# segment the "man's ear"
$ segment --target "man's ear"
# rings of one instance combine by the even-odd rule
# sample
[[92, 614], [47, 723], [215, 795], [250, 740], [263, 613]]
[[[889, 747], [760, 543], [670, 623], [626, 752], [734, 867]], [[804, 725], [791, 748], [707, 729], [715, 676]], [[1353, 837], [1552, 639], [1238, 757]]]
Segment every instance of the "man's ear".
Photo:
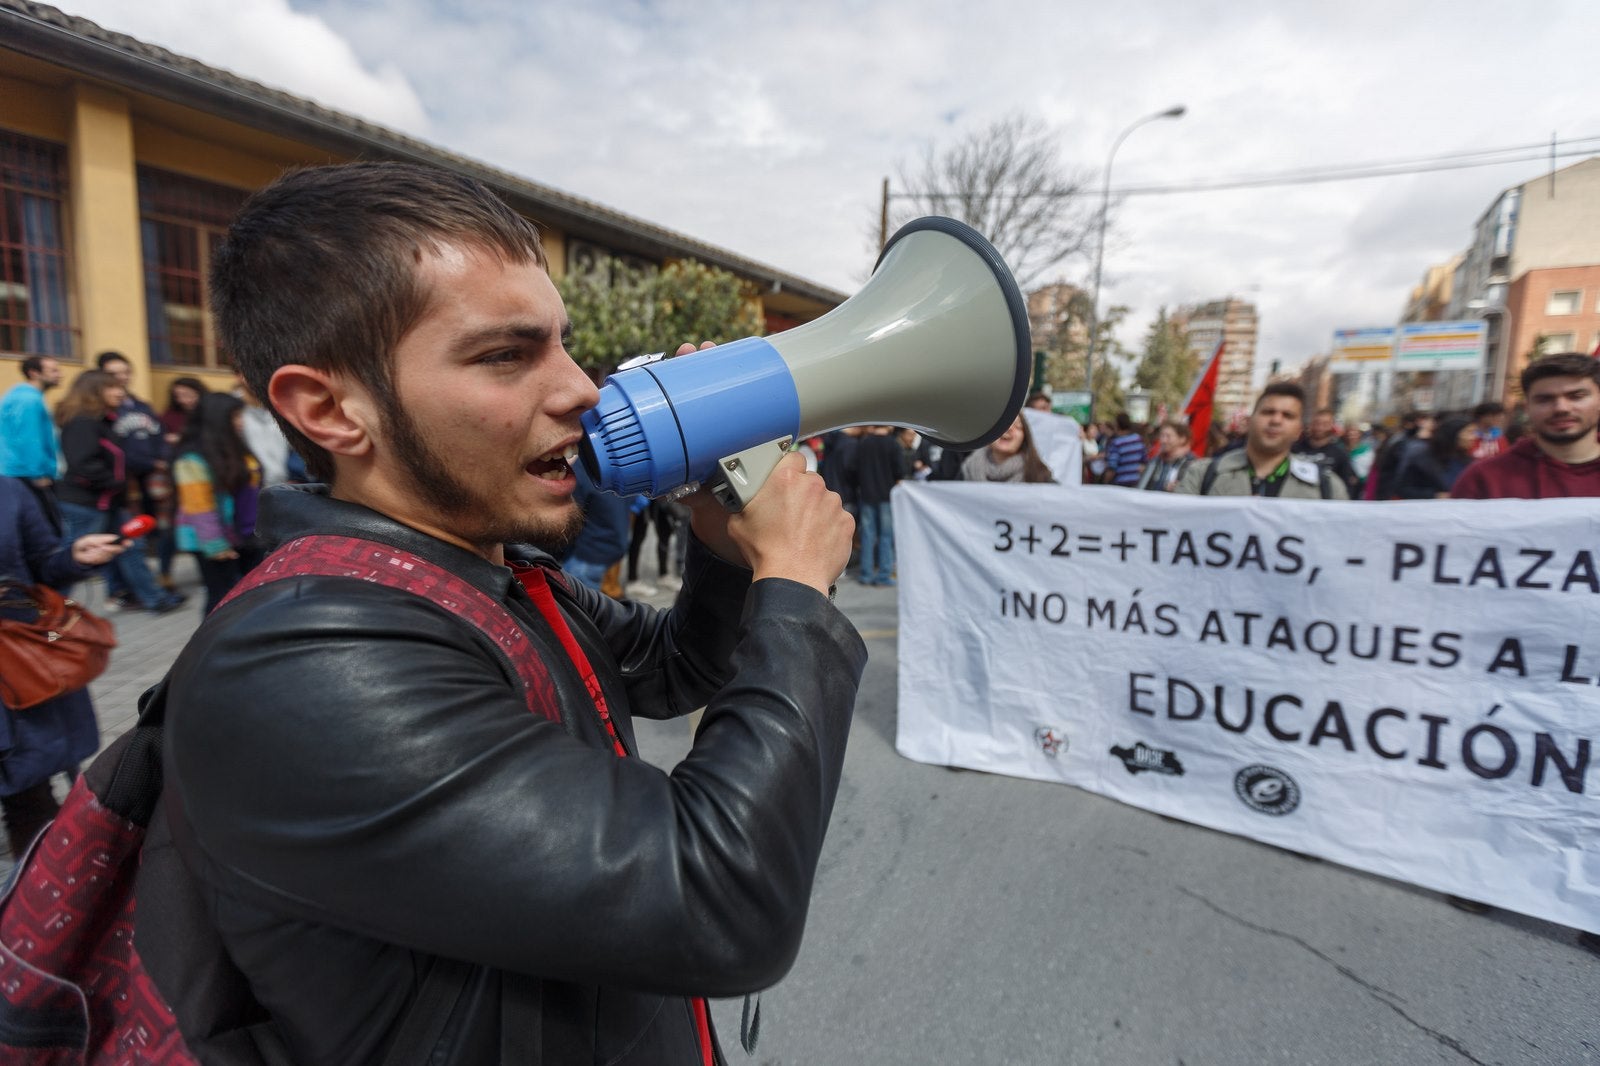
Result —
[[342, 375], [335, 375], [305, 365], [288, 364], [275, 371], [268, 385], [269, 400], [272, 407], [311, 441], [334, 456], [359, 456], [371, 453], [380, 423], [377, 406], [366, 389]]

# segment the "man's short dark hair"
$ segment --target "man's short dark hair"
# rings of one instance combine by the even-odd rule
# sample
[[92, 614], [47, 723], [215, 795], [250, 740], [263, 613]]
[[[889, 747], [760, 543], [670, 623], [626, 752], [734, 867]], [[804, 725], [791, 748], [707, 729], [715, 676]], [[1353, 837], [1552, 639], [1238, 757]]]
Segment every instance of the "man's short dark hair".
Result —
[[1262, 402], [1269, 397], [1278, 396], [1295, 399], [1299, 404], [1303, 413], [1305, 406], [1305, 390], [1296, 382], [1274, 382], [1267, 385], [1258, 397], [1251, 412], [1258, 410]]
[[1563, 352], [1542, 357], [1530, 363], [1521, 373], [1521, 385], [1525, 396], [1535, 382], [1551, 377], [1580, 377], [1589, 379], [1600, 386], [1600, 359], [1577, 352]]
[[1506, 407], [1501, 403], [1494, 401], [1486, 401], [1475, 406], [1472, 413], [1473, 420], [1480, 420], [1487, 417], [1503, 414]]
[[[277, 368], [296, 363], [350, 377], [370, 391], [388, 418], [397, 410], [393, 379], [393, 352], [404, 334], [425, 313], [430, 295], [419, 283], [417, 264], [436, 247], [450, 243], [484, 248], [508, 262], [548, 264], [535, 226], [475, 179], [436, 168], [400, 163], [357, 163], [293, 170], [251, 196], [241, 208], [211, 263], [211, 297], [220, 337], [251, 392], [270, 408], [268, 385]], [[290, 443], [317, 479], [332, 480], [332, 457], [278, 417]]]
[[44, 360], [54, 356], [29, 355], [22, 360], [20, 368], [25, 380], [30, 380], [43, 372]]
[[1169, 429], [1181, 439], [1186, 442], [1191, 441], [1192, 433], [1191, 428], [1186, 421], [1178, 419], [1169, 419], [1161, 423], [1160, 428]]
[[96, 369], [105, 370], [111, 362], [122, 362], [131, 366], [131, 361], [119, 351], [109, 350], [100, 352], [96, 358]]
[[1132, 424], [1130, 416], [1125, 412], [1119, 412], [1115, 418], [1115, 424], [1118, 430], [1125, 432], [1131, 430]]

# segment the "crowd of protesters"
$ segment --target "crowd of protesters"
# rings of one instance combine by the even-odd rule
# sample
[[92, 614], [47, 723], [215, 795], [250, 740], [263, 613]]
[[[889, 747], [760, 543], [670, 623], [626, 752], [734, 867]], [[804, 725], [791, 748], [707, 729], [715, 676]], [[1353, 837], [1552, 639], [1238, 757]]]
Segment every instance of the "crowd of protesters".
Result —
[[[1318, 491], [1323, 498], [1381, 501], [1456, 498], [1538, 498], [1600, 495], [1600, 451], [1596, 451], [1594, 421], [1587, 397], [1600, 383], [1600, 361], [1578, 352], [1546, 356], [1529, 365], [1522, 375], [1523, 401], [1513, 414], [1500, 402], [1484, 402], [1466, 411], [1411, 411], [1400, 417], [1395, 425], [1339, 425], [1335, 412], [1324, 407], [1307, 414], [1305, 393], [1293, 382], [1268, 385], [1247, 418], [1227, 432], [1213, 429], [1203, 461], [1197, 457], [1188, 425], [1179, 419], [1142, 427], [1123, 417], [1085, 429], [1084, 482], [1162, 491], [1182, 491], [1185, 479], [1196, 481], [1214, 466], [1222, 473], [1239, 470], [1255, 436], [1260, 457], [1272, 456], [1277, 467], [1250, 479], [1253, 495], [1274, 495], [1274, 484], [1289, 475], [1291, 458], [1311, 463], [1332, 482]], [[1282, 437], [1291, 429], [1295, 435], [1285, 451]]]
[[[254, 560], [254, 494], [276, 484], [304, 478], [304, 470], [267, 410], [238, 382], [227, 404], [205, 404], [209, 389], [196, 377], [173, 381], [162, 413], [128, 391], [129, 363], [121, 354], [106, 351], [72, 383], [51, 412], [44, 395], [61, 384], [60, 364], [46, 356], [23, 361], [24, 380], [0, 398], [0, 474], [23, 480], [63, 537], [114, 531], [131, 513], [148, 513], [159, 523], [151, 539], [105, 567], [107, 592], [115, 608], [163, 613], [181, 606], [187, 595], [174, 584], [172, 564], [179, 550], [195, 555], [210, 607]], [[1248, 418], [1227, 431], [1213, 424], [1201, 449], [1182, 418], [1136, 425], [1127, 414], [1082, 428], [1082, 483], [1165, 491], [1390, 500], [1505, 494], [1594, 494], [1595, 473], [1551, 454], [1543, 402], [1528, 391], [1535, 383], [1582, 379], [1596, 361], [1572, 353], [1540, 359], [1524, 373], [1524, 405], [1513, 418], [1500, 403], [1482, 403], [1469, 412], [1409, 412], [1394, 425], [1340, 425], [1332, 409], [1305, 412], [1305, 396], [1291, 383], [1266, 388]], [[858, 520], [859, 581], [888, 587], [896, 581], [890, 491], [898, 480], [1058, 482], [1041, 457], [1026, 418], [1020, 417], [997, 441], [973, 452], [946, 449], [908, 429], [852, 426], [803, 443], [808, 457]], [[682, 505], [642, 499], [597, 503], [567, 561], [579, 578], [619, 597], [643, 597], [678, 587], [684, 541]], [[656, 573], [640, 575], [644, 545], [654, 536]], [[203, 409], [214, 415], [205, 434], [190, 424]], [[1048, 413], [1050, 397], [1036, 393], [1027, 407]], [[1513, 456], [1500, 467], [1483, 464], [1502, 455]], [[155, 574], [145, 565], [147, 553], [155, 556]]]
[[[186, 605], [190, 595], [179, 587], [173, 564], [180, 551], [194, 557], [208, 612], [260, 557], [255, 540], [256, 499], [269, 464], [278, 482], [295, 475], [286, 440], [270, 417], [247, 441], [245, 409], [260, 405], [230, 393], [211, 392], [197, 377], [172, 381], [162, 413], [131, 390], [131, 362], [119, 352], [106, 351], [67, 384], [57, 358], [30, 355], [19, 364], [23, 379], [0, 395], [0, 615], [26, 623], [37, 617], [30, 587], [43, 586], [65, 593], [95, 576], [104, 579], [104, 610], [168, 614]], [[57, 812], [53, 780], [75, 775], [79, 764], [99, 748], [99, 730], [89, 690], [78, 687], [18, 713], [0, 703], [0, 805], [10, 850], [15, 856]], [[126, 523], [135, 515], [149, 517], [149, 529], [136, 537], [124, 533]]]
[[[1137, 425], [1126, 415], [1082, 428], [1082, 483], [1207, 495], [1256, 495], [1363, 501], [1600, 495], [1600, 444], [1596, 444], [1595, 407], [1600, 404], [1600, 361], [1578, 353], [1564, 353], [1535, 360], [1522, 374], [1523, 403], [1513, 417], [1500, 402], [1484, 402], [1466, 412], [1408, 412], [1394, 425], [1341, 425], [1333, 409], [1308, 410], [1305, 392], [1295, 383], [1273, 383], [1263, 390], [1248, 416], [1228, 430], [1212, 425], [1202, 451], [1182, 418]], [[1026, 418], [1020, 417], [995, 443], [971, 453], [947, 450], [907, 429], [899, 431], [905, 462], [889, 480], [1059, 482], [1041, 458]], [[863, 502], [860, 451], [864, 437], [891, 433], [891, 427], [854, 427], [808, 442], [824, 477], [862, 526], [871, 525], [871, 545], [858, 553], [870, 562], [857, 573], [862, 584], [892, 584], [893, 574], [881, 574], [883, 558], [893, 559], [892, 525], [881, 463], [869, 463], [870, 507]], [[1038, 393], [1026, 406], [1048, 413], [1050, 397]]]
[[[163, 614], [184, 606], [189, 594], [179, 587], [172, 565], [180, 552], [195, 558], [209, 611], [255, 560], [255, 498], [264, 487], [305, 478], [305, 471], [270, 414], [238, 380], [231, 392], [213, 392], [197, 377], [181, 377], [170, 383], [162, 412], [131, 390], [131, 362], [119, 352], [108, 350], [66, 384], [58, 359], [32, 355], [21, 362], [23, 379], [0, 397], [0, 476], [22, 481], [52, 528], [69, 543], [89, 534], [118, 534], [133, 515], [153, 519], [153, 529], [101, 568], [92, 568], [87, 576], [102, 575], [109, 608]], [[60, 386], [64, 395], [51, 404], [48, 394]]]

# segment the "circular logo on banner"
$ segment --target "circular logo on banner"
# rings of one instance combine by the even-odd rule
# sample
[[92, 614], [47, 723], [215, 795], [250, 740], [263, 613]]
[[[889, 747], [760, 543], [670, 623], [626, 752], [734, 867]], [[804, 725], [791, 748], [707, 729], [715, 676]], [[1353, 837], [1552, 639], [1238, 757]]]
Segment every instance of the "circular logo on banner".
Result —
[[1285, 772], [1260, 764], [1245, 767], [1236, 774], [1234, 781], [1234, 790], [1242, 802], [1252, 809], [1264, 814], [1275, 816], [1287, 815], [1298, 807], [1300, 800], [1299, 786]]
[[1055, 758], [1069, 747], [1069, 742], [1064, 732], [1057, 727], [1051, 726], [1040, 726], [1034, 730], [1034, 740], [1046, 756]]

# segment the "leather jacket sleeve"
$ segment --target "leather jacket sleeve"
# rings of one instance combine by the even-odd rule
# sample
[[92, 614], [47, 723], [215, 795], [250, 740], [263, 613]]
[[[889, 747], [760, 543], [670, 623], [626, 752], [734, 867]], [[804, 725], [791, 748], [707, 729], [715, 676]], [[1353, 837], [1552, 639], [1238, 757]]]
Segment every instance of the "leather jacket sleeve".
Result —
[[[567, 619], [575, 627], [592, 627], [591, 638], [604, 646], [625, 693], [632, 716], [661, 720], [685, 715], [705, 706], [718, 689], [732, 677], [730, 663], [742, 634], [741, 621], [750, 584], [750, 572], [722, 561], [690, 534], [684, 568], [686, 590], [669, 613], [634, 600], [617, 600], [577, 581], [570, 582], [570, 596], [579, 606], [579, 617]], [[593, 666], [604, 674], [600, 662]]]
[[[678, 713], [714, 687], [694, 749], [671, 773], [584, 741], [570, 726], [534, 718], [478, 631], [419, 597], [346, 579], [301, 578], [259, 588], [217, 612], [197, 634], [173, 671], [168, 708], [168, 770], [201, 852], [194, 871], [220, 904], [341, 929], [389, 944], [551, 979], [618, 985], [666, 994], [733, 995], [767, 986], [786, 973], [798, 949], [821, 844], [835, 796], [865, 647], [847, 620], [813, 589], [777, 579], [751, 585], [734, 632], [698, 634], [698, 623], [718, 619], [731, 593], [707, 587], [661, 618], [635, 608], [580, 603], [620, 669], [631, 703], [650, 713]], [[556, 656], [555, 636], [535, 624], [529, 637]]]

